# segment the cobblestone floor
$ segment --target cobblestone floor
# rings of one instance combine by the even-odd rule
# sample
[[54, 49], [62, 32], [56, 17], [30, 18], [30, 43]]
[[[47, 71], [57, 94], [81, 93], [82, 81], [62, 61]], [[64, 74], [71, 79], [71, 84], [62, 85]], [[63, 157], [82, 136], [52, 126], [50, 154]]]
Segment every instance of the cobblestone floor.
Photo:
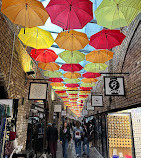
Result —
[[[95, 148], [90, 148], [90, 158], [103, 158], [96, 150]], [[68, 150], [68, 158], [76, 158], [75, 149], [74, 144], [73, 142], [72, 147], [71, 146]], [[58, 144], [57, 158], [63, 158], [62, 153], [62, 148], [60, 144]], [[81, 158], [85, 158], [87, 157], [83, 157]]]

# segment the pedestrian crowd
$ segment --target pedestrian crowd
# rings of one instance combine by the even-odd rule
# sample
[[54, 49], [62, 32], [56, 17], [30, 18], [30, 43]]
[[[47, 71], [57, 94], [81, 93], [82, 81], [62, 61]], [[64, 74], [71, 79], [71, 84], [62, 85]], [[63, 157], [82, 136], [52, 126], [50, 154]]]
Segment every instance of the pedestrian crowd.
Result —
[[[69, 123], [65, 122], [64, 123], [60, 130], [60, 142], [62, 146], [62, 150], [63, 158], [68, 158], [68, 149], [70, 142], [73, 142], [74, 140], [76, 156], [78, 158], [80, 158], [85, 155], [85, 157], [89, 157], [89, 144], [91, 137], [92, 130], [89, 125], [85, 123], [81, 125], [81, 124], [78, 120], [76, 123], [72, 123], [68, 124]], [[58, 131], [56, 125], [54, 124], [49, 123], [48, 125], [47, 132], [48, 150], [47, 148], [48, 155], [49, 154], [53, 157], [51, 158], [56, 158], [57, 145], [58, 139]]]

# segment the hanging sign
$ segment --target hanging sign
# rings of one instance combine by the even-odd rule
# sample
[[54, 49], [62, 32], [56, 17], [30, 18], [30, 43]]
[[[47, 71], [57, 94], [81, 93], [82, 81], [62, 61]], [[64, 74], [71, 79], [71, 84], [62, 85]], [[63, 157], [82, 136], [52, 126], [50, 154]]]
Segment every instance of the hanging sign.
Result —
[[57, 112], [61, 113], [62, 109], [62, 105], [54, 105], [54, 112]]
[[88, 115], [88, 111], [86, 110], [82, 110], [82, 115], [84, 116]]
[[125, 94], [124, 79], [124, 77], [109, 76], [105, 76], [104, 79], [105, 96], [124, 96]]
[[62, 116], [66, 116], [66, 111], [62, 111], [61, 114]]
[[88, 102], [87, 105], [87, 110], [89, 111], [93, 111], [94, 109], [94, 108], [91, 104], [91, 102]]
[[91, 99], [92, 103], [92, 106], [95, 107], [102, 107], [103, 105], [103, 96], [101, 95], [92, 95]]
[[46, 83], [30, 82], [29, 93], [28, 99], [31, 100], [46, 100], [47, 98], [47, 90], [48, 84]]

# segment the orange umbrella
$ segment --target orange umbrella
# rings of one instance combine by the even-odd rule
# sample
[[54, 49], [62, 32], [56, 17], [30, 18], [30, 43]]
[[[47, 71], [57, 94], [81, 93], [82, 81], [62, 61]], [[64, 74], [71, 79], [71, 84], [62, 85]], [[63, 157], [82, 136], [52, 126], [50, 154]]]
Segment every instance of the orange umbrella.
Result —
[[[55, 82], [50, 84], [52, 86], [60, 87], [65, 85], [64, 84], [59, 82]], [[63, 94], [64, 96], [64, 93]]]
[[74, 88], [68, 87], [65, 89], [70, 90], [78, 90], [78, 88], [76, 87]]
[[60, 48], [65, 49], [70, 51], [74, 51], [76, 50], [83, 49], [88, 43], [89, 45], [89, 41], [87, 35], [84, 33], [72, 30], [68, 31], [67, 31], [59, 33], [55, 41], [58, 45]]
[[82, 77], [81, 76], [81, 74], [76, 72], [68, 72], [63, 75], [65, 78], [73, 79]]
[[87, 83], [91, 83], [99, 81], [95, 78], [85, 78], [81, 80], [82, 82]]
[[95, 50], [86, 55], [86, 60], [94, 63], [104, 63], [112, 59], [113, 57], [113, 52], [106, 50]]
[[38, 67], [44, 70], [48, 70], [52, 71], [59, 70], [60, 66], [57, 64], [53, 62], [48, 62], [50, 63], [38, 63]]
[[7, 16], [14, 24], [17, 24], [26, 27], [31, 27], [40, 26], [44, 25], [49, 16], [46, 10], [42, 4], [42, 3], [36, 0], [2, 0], [2, 5], [1, 12]]

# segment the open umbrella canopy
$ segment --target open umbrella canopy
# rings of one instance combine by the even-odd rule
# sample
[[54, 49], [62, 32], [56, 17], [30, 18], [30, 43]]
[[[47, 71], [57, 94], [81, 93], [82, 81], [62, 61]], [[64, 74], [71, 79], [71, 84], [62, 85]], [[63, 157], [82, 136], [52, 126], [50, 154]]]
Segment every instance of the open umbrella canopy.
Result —
[[63, 75], [65, 78], [74, 79], [82, 77], [81, 76], [81, 74], [77, 72], [68, 72]]
[[79, 94], [87, 94], [91, 93], [91, 91], [80, 91]]
[[2, 3], [1, 12], [7, 16], [14, 24], [17, 24], [26, 27], [31, 27], [40, 26], [44, 25], [49, 16], [46, 10], [42, 4], [42, 3], [36, 0], [12, 0], [6, 1], [8, 0], [2, 0]]
[[64, 86], [64, 84], [59, 82], [54, 82], [56, 83], [52, 83], [49, 85], [59, 87]]
[[72, 72], [79, 71], [83, 69], [83, 67], [79, 64], [63, 64], [61, 67], [62, 70]]
[[98, 49], [111, 49], [116, 46], [121, 45], [122, 41], [124, 40], [126, 36], [119, 30], [115, 30], [103, 29], [103, 30], [97, 33], [92, 36], [91, 35], [90, 42], [89, 44], [95, 48]]
[[51, 88], [58, 90], [64, 90], [66, 88], [62, 86], [63, 87], [60, 87], [56, 86], [58, 87], [54, 86]]
[[95, 78], [84, 78], [80, 81], [86, 83], [91, 83], [99, 81]]
[[62, 76], [62, 73], [58, 71], [46, 71], [44, 72], [44, 76], [50, 77], [53, 78], [55, 78], [53, 77], [57, 78]]
[[55, 62], [55, 61], [58, 57], [58, 56], [53, 50], [47, 49], [32, 49], [30, 53], [30, 56], [37, 61], [45, 63], [51, 62]]
[[106, 69], [107, 67], [107, 65], [103, 63], [91, 63], [87, 64], [84, 68], [87, 72], [100, 72]]
[[102, 2], [96, 10], [95, 13], [97, 21], [97, 24], [104, 27], [111, 29], [113, 29], [121, 27], [128, 26], [136, 16], [140, 13], [141, 9], [141, 1], [139, 0], [107, 0], [103, 0]]
[[91, 87], [80, 87], [80, 89], [85, 91], [86, 90], [91, 90], [93, 88]]
[[88, 43], [89, 45], [89, 41], [87, 35], [85, 33], [79, 32], [72, 30], [68, 31], [67, 31], [59, 33], [55, 41], [58, 45], [60, 48], [65, 49], [70, 51], [74, 51], [76, 50], [83, 49]]
[[82, 75], [82, 76], [86, 78], [96, 78], [101, 76], [101, 74], [97, 73], [89, 72], [87, 72]]
[[63, 59], [66, 63], [71, 63], [76, 64], [84, 60], [85, 60], [85, 55], [82, 53], [78, 51], [67, 51], [67, 50], [59, 54], [59, 57]]
[[68, 94], [77, 94], [79, 92], [77, 91], [67, 91]]
[[61, 78], [49, 78], [48, 81], [51, 82], [62, 82], [65, 81]]
[[67, 84], [64, 86], [69, 87], [73, 87], [71, 88], [79, 87], [79, 84]]
[[44, 30], [37, 27], [32, 27], [34, 28], [21, 28], [20, 32], [18, 36], [21, 41], [27, 46], [28, 46], [38, 49], [43, 49], [51, 47], [51, 46], [54, 42], [54, 40], [50, 32]]
[[78, 79], [65, 79], [64, 82], [69, 83], [77, 83], [81, 81]]
[[51, 0], [47, 6], [46, 9], [50, 16], [51, 20], [51, 22], [61, 27], [66, 30], [75, 29], [81, 29], [89, 22], [93, 19], [93, 13], [92, 6], [92, 2], [88, 0], [74, 0], [76, 1], [71, 0], [67, 1], [61, 0]]
[[77, 87], [73, 88], [71, 87], [67, 87], [66, 90], [73, 90], [71, 91], [75, 90], [79, 90], [78, 89]]
[[112, 59], [113, 57], [113, 55], [114, 53], [110, 51], [106, 50], [95, 50], [86, 55], [86, 60], [94, 63], [104, 63]]
[[54, 62], [50, 62], [48, 63], [38, 63], [38, 67], [44, 70], [48, 70], [52, 71], [59, 70], [60, 66]]
[[56, 91], [58, 90], [54, 91], [58, 94], [59, 93], [66, 93], [66, 91], [62, 90], [64, 91]]
[[84, 87], [94, 87], [95, 85], [95, 83], [83, 83], [79, 86]]

